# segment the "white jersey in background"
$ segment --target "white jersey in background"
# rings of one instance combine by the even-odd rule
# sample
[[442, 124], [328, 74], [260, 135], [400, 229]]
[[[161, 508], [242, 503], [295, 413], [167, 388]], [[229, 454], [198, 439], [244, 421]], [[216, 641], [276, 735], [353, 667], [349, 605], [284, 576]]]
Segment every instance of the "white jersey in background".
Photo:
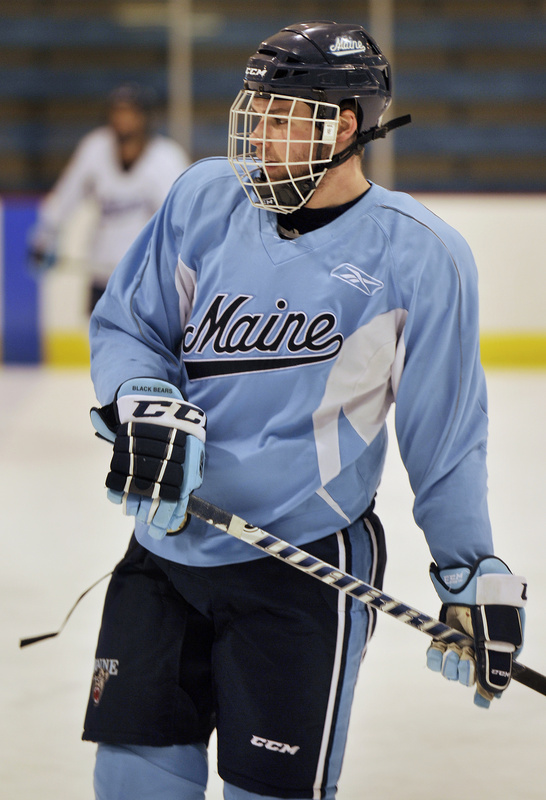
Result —
[[129, 169], [124, 169], [119, 161], [115, 133], [106, 126], [92, 131], [81, 140], [62, 176], [42, 204], [39, 214], [37, 237], [43, 237], [53, 244], [66, 220], [82, 200], [91, 199], [96, 207], [96, 227], [89, 239], [88, 271], [95, 280], [105, 283], [116, 265], [147, 222], [164, 200], [173, 182], [190, 164], [185, 152], [176, 142], [161, 135], [155, 135], [149, 141], [142, 154]]

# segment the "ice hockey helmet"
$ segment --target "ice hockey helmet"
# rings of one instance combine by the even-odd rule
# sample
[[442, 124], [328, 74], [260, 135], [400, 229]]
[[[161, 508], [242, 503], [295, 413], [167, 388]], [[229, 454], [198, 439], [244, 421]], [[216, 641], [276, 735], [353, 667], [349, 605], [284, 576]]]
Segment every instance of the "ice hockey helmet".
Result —
[[[259, 199], [257, 203], [249, 193], [252, 203], [286, 213], [308, 201], [326, 171], [341, 164], [371, 140], [384, 137], [390, 130], [411, 121], [409, 116], [399, 118], [382, 125], [382, 117], [392, 101], [392, 77], [389, 62], [371, 36], [360, 25], [320, 20], [289, 25], [263, 41], [256, 52], [248, 59], [244, 77], [244, 88], [232, 107], [229, 158], [236, 171], [245, 175], [245, 190], [250, 185]], [[263, 171], [259, 179], [254, 179], [244, 163], [251, 151], [239, 129], [247, 130], [249, 124], [242, 118], [250, 104], [243, 96], [245, 92], [261, 97], [286, 97], [314, 104], [316, 120], [327, 119], [334, 109], [353, 108], [357, 117], [358, 133], [349, 146], [334, 155], [332, 144], [330, 157], [324, 158], [325, 147], [320, 148], [321, 158], [316, 162], [310, 162], [310, 173], [305, 179], [278, 181], [274, 188]], [[237, 156], [235, 145], [237, 141], [243, 144], [241, 156]]]
[[134, 82], [127, 82], [112, 89], [107, 98], [107, 104], [110, 109], [118, 105], [128, 105], [138, 109], [146, 115], [150, 115], [155, 111], [157, 104], [157, 96], [154, 90], [150, 87]]
[[390, 65], [374, 40], [360, 25], [320, 21], [290, 25], [263, 41], [254, 55], [248, 60], [245, 75], [245, 88], [264, 93], [282, 94], [332, 103], [339, 105], [344, 101], [354, 99], [357, 103], [359, 131], [364, 132], [376, 126], [391, 102], [392, 81]]

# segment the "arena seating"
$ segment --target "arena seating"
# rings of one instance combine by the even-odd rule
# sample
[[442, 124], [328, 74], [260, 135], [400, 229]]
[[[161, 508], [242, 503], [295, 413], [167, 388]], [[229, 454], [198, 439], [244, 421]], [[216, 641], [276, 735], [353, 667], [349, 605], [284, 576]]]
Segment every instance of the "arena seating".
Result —
[[[546, 185], [544, 162], [546, 71], [546, 11], [540, 0], [496, 0], [477, 3], [417, 0], [399, 0], [395, 3], [394, 56], [395, 114], [412, 113], [413, 124], [395, 134], [396, 186], [412, 191], [545, 191]], [[81, 136], [100, 121], [106, 93], [124, 80], [142, 81], [155, 88], [164, 110], [167, 97], [168, 69], [165, 2], [148, 3], [148, 16], [134, 16], [139, 4], [51, 0], [47, 5], [25, 0], [0, 8], [0, 192], [42, 192], [50, 187]], [[227, 110], [241, 83], [241, 68], [247, 55], [263, 37], [294, 18], [309, 18], [309, 8], [316, 8], [315, 19], [330, 16], [326, 2], [290, 2], [288, 14], [280, 15], [284, 3], [262, 2], [260, 15], [249, 2], [212, 3], [202, 0], [195, 4], [193, 75], [194, 112], [192, 158], [226, 153]], [[361, 19], [363, 3], [345, 2], [337, 21]]]

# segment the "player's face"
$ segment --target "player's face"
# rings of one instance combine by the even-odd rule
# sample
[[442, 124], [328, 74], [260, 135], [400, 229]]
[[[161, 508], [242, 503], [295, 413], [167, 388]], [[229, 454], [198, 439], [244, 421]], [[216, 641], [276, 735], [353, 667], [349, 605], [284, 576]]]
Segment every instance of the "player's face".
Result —
[[288, 177], [300, 177], [309, 173], [309, 163], [312, 159], [315, 148], [314, 136], [315, 126], [311, 118], [312, 114], [310, 107], [302, 101], [276, 99], [254, 98], [252, 108], [255, 115], [250, 141], [255, 149], [257, 158], [262, 161], [264, 169], [271, 181], [281, 180]]
[[124, 139], [143, 135], [146, 130], [147, 122], [146, 115], [138, 108], [129, 103], [123, 103], [119, 102], [110, 109], [109, 116], [109, 122], [111, 126], [118, 138]]

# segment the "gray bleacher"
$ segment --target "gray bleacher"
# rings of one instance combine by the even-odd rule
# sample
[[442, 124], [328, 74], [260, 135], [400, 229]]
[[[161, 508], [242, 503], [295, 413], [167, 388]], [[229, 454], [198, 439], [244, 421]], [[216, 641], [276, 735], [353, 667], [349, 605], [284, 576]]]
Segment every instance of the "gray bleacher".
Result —
[[[457, 1], [397, 0], [396, 9], [394, 75], [396, 114], [412, 113], [414, 124], [395, 133], [397, 187], [413, 191], [546, 191], [544, 148], [546, 128], [546, 5], [538, 0]], [[109, 90], [124, 80], [136, 80], [155, 87], [164, 109], [167, 96], [167, 29], [159, 12], [147, 24], [127, 22], [122, 0], [105, 2], [6, 0], [0, 10], [0, 192], [20, 191], [40, 192], [50, 187], [81, 136], [101, 121], [104, 99]], [[254, 3], [194, 1], [199, 14], [194, 41], [193, 93], [194, 97], [193, 159], [226, 153], [227, 109], [240, 86], [243, 61], [261, 39], [293, 19], [324, 18], [332, 14], [332, 2], [262, 2], [259, 16]], [[335, 20], [357, 19], [366, 25], [366, 3], [345, 2], [336, 7]], [[156, 0], [155, 10], [161, 12], [162, 1]], [[280, 16], [283, 6], [291, 10]]]

